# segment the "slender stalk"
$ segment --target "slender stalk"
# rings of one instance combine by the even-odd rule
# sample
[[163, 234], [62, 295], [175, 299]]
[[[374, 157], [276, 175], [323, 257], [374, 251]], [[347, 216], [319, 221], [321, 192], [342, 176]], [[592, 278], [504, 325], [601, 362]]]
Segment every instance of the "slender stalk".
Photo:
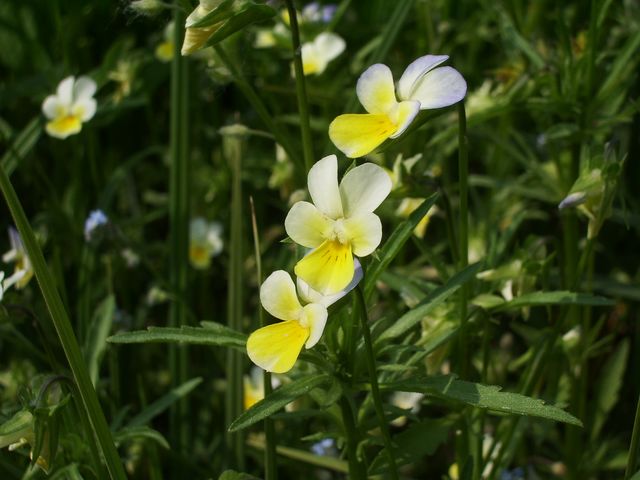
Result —
[[0, 188], [12, 215], [34, 269], [35, 274], [52, 319], [58, 338], [63, 349], [82, 402], [82, 406], [95, 435], [106, 464], [111, 479], [126, 479], [125, 474], [106, 420], [90, 378], [87, 368], [68, 316], [56, 287], [51, 273], [45, 261], [41, 250], [15, 191], [1, 164], [0, 166]]
[[[169, 227], [170, 248], [169, 252], [169, 283], [177, 301], [171, 303], [169, 313], [169, 326], [176, 327], [187, 323], [187, 305], [185, 298], [187, 292], [188, 272], [188, 212], [189, 208], [188, 191], [188, 91], [187, 64], [180, 52], [180, 47], [184, 33], [184, 11], [179, 7], [180, 2], [175, 0], [173, 15], [175, 30], [175, 37], [171, 76], [170, 161], [169, 196], [170, 196]], [[188, 400], [184, 398], [178, 401], [170, 412], [170, 432], [174, 449], [180, 452], [185, 451], [189, 436], [188, 429]], [[185, 346], [173, 346], [169, 350], [169, 359], [171, 375], [174, 387], [185, 382], [187, 375], [187, 351]]]
[[624, 480], [629, 480], [634, 473], [635, 474], [638, 448], [640, 441], [640, 395], [637, 404], [631, 443], [629, 449], [625, 473]]
[[[460, 102], [458, 105], [459, 129], [458, 138], [459, 143], [458, 162], [460, 215], [459, 220], [459, 270], [468, 266], [468, 142], [466, 132], [466, 117], [464, 103]], [[461, 324], [460, 341], [460, 370], [462, 378], [467, 378], [469, 365], [466, 324], [467, 322], [467, 308], [468, 288], [465, 283], [460, 289], [460, 320]]]
[[[274, 424], [272, 418], [268, 417], [264, 420], [265, 440], [265, 480], [277, 480], [276, 449], [276, 442]], [[255, 255], [258, 285], [261, 285], [263, 280], [261, 259], [260, 243], [253, 197], [249, 196], [250, 203]], [[265, 397], [272, 394], [271, 373], [265, 370], [263, 374], [264, 391]], [[261, 328], [267, 325], [263, 308], [259, 308], [259, 317]]]
[[391, 478], [398, 479], [397, 467], [387, 420], [384, 413], [383, 406], [378, 384], [377, 374], [374, 354], [365, 299], [363, 291], [359, 284], [355, 292], [359, 303], [362, 332], [363, 334], [371, 385], [371, 391], [377, 416], [379, 421], [379, 426], [382, 432], [385, 446], [388, 455]]
[[355, 417], [350, 403], [347, 397], [343, 395], [339, 402], [345, 431], [349, 470], [349, 478], [353, 480], [363, 480], [367, 479], [367, 474], [365, 466], [358, 458], [357, 450], [358, 446], [358, 434], [354, 419]]
[[285, 0], [289, 15], [293, 49], [293, 58], [298, 106], [299, 110], [304, 159], [306, 171], [310, 170], [314, 162], [314, 158], [311, 133], [309, 111], [303, 67], [297, 13], [292, 0]]
[[[219, 45], [214, 45], [214, 48], [219, 58], [231, 73], [237, 86], [254, 109], [267, 128], [273, 135], [278, 143], [283, 147], [290, 159], [295, 162], [298, 161], [299, 157], [287, 132], [277, 124], [260, 97], [243, 76], [240, 70], [227, 54], [225, 50]], [[300, 163], [300, 167], [305, 166]]]
[[[243, 287], [242, 267], [243, 259], [243, 238], [242, 185], [241, 180], [243, 147], [244, 137], [234, 134], [223, 137], [223, 148], [231, 169], [232, 186], [230, 238], [230, 264], [228, 298], [228, 317], [229, 327], [237, 331], [242, 331], [243, 301], [242, 291]], [[226, 412], [228, 425], [243, 412], [242, 368], [243, 356], [241, 352], [231, 349], [227, 353], [227, 399]], [[244, 433], [240, 432], [227, 433], [227, 444], [231, 449], [233, 456], [234, 467], [244, 471], [245, 456]]]

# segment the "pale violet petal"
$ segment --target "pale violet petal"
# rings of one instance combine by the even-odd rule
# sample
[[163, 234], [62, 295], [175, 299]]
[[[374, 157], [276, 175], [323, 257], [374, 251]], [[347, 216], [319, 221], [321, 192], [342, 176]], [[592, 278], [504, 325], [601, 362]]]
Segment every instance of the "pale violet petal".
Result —
[[372, 253], [380, 244], [382, 237], [382, 227], [381, 222], [378, 216], [372, 213], [365, 213], [349, 217], [342, 222], [347, 236], [351, 242], [353, 254], [359, 257], [363, 257]]
[[327, 239], [332, 230], [333, 221], [317, 209], [312, 203], [301, 201], [294, 204], [287, 215], [285, 222], [285, 229], [289, 237], [295, 242], [307, 248], [314, 248], [320, 245], [323, 241]]
[[76, 81], [73, 87], [73, 98], [76, 102], [81, 99], [89, 99], [93, 97], [97, 89], [97, 86], [95, 81], [89, 77], [85, 76], [80, 76]]
[[260, 290], [260, 298], [262, 306], [273, 316], [281, 320], [298, 320], [302, 312], [302, 308], [297, 297], [295, 285], [288, 273], [282, 270], [279, 270], [272, 273], [262, 284]]
[[303, 312], [301, 324], [309, 328], [309, 336], [305, 344], [306, 349], [311, 348], [319, 342], [325, 327], [328, 315], [327, 309], [320, 304], [312, 303], [303, 307]]
[[345, 215], [346, 218], [360, 214], [371, 213], [381, 204], [391, 191], [392, 183], [391, 177], [384, 169], [373, 163], [366, 163], [352, 169], [344, 176], [340, 185], [340, 192]]
[[447, 55], [425, 55], [415, 60], [406, 68], [399, 81], [397, 87], [398, 99], [403, 100], [407, 100], [411, 98], [416, 82], [424, 76], [428, 72], [445, 61], [449, 58]]
[[398, 126], [396, 132], [389, 137], [391, 138], [397, 138], [406, 130], [415, 118], [418, 113], [419, 113], [421, 104], [417, 101], [402, 101], [395, 107], [392, 117], [394, 123]]
[[296, 284], [299, 297], [306, 303], [316, 303], [322, 305], [327, 308], [342, 298], [357, 286], [363, 277], [363, 272], [362, 267], [358, 259], [354, 257], [354, 275], [352, 281], [342, 290], [334, 294], [328, 295], [324, 295], [313, 289], [303, 280], [299, 277], [297, 277]]
[[74, 76], [69, 76], [62, 80], [58, 85], [56, 94], [58, 98], [58, 100], [61, 104], [71, 106], [73, 102], [73, 94], [74, 80]]
[[308, 189], [314, 204], [318, 210], [331, 218], [340, 218], [343, 214], [343, 209], [338, 184], [338, 164], [336, 155], [330, 155], [321, 159], [313, 165], [308, 174]]
[[358, 80], [356, 88], [357, 95], [361, 103], [367, 112], [373, 114], [388, 114], [397, 103], [396, 99], [392, 73], [388, 66], [381, 64], [374, 64], [364, 71]]
[[467, 90], [467, 86], [466, 82], [460, 73], [452, 67], [444, 66], [446, 67], [439, 67], [429, 72], [419, 80], [411, 96], [411, 100], [418, 100], [421, 104], [420, 110], [446, 107], [458, 102], [464, 98]]

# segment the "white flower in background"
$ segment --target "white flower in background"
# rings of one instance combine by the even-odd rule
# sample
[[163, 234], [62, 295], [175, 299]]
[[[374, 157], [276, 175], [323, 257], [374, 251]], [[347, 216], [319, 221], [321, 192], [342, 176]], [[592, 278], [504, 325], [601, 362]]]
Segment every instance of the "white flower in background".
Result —
[[124, 248], [120, 253], [126, 264], [128, 268], [133, 268], [137, 266], [140, 262], [140, 257], [135, 251], [130, 248]]
[[86, 241], [91, 241], [96, 233], [97, 230], [108, 223], [108, 218], [105, 213], [101, 210], [97, 209], [90, 212], [85, 222], [84, 227], [84, 236]]
[[134, 11], [140, 14], [152, 16], [158, 13], [162, 10], [168, 6], [160, 0], [135, 0], [130, 3], [129, 7]]
[[[397, 215], [403, 218], [407, 218], [424, 202], [425, 198], [420, 198], [404, 197], [396, 211]], [[431, 218], [437, 211], [437, 208], [434, 204], [427, 212], [419, 222], [414, 229], [414, 234], [419, 238], [424, 238], [425, 233]]]
[[190, 225], [189, 254], [189, 259], [193, 267], [197, 269], [204, 269], [208, 268], [211, 262], [211, 258], [221, 253], [224, 243], [222, 236], [223, 229], [221, 224], [217, 222], [207, 222], [204, 218], [198, 217], [191, 220]]
[[303, 67], [303, 71], [304, 75], [319, 75], [323, 73], [329, 63], [340, 55], [345, 49], [345, 41], [336, 33], [325, 32], [318, 35], [312, 42], [304, 43], [301, 48], [301, 52]]
[[6, 263], [15, 263], [14, 273], [4, 281], [3, 286], [5, 290], [10, 286], [15, 285], [17, 289], [21, 289], [25, 287], [33, 276], [34, 272], [31, 262], [25, 250], [19, 234], [15, 228], [9, 226], [9, 236], [11, 249], [3, 255], [2, 260]]
[[283, 23], [277, 23], [273, 28], [257, 29], [254, 45], [255, 48], [269, 48], [277, 45], [279, 39], [286, 40], [290, 35], [289, 31]]
[[[243, 389], [244, 409], [246, 410], [265, 397], [264, 380], [264, 374], [263, 370], [256, 366], [253, 366], [250, 371], [250, 375], [244, 375], [243, 384]], [[280, 384], [280, 380], [273, 375], [271, 378], [271, 384], [273, 389], [277, 388]]]
[[[405, 410], [409, 410], [413, 413], [417, 413], [420, 409], [422, 399], [424, 398], [424, 394], [416, 392], [407, 392], [397, 391], [392, 394], [390, 401], [390, 403], [398, 408]], [[404, 415], [393, 420], [391, 424], [397, 427], [403, 426], [406, 422], [406, 418]]]
[[64, 139], [81, 131], [82, 124], [90, 120], [96, 112], [97, 104], [93, 97], [97, 88], [96, 84], [90, 77], [82, 76], [76, 80], [74, 76], [69, 76], [60, 82], [55, 95], [51, 95], [45, 98], [42, 107], [43, 114], [50, 120], [45, 127], [47, 133], [56, 138]]

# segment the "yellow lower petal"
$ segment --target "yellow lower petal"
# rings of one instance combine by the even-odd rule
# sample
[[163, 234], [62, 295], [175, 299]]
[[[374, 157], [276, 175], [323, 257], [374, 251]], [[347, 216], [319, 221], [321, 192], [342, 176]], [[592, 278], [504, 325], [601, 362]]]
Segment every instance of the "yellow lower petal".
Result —
[[330, 138], [337, 148], [341, 150], [348, 158], [355, 158], [363, 156], [371, 152], [397, 131], [397, 127], [387, 115], [379, 114], [343, 114], [334, 119], [329, 128], [329, 134]]
[[275, 373], [284, 373], [290, 370], [295, 363], [303, 346], [309, 335], [309, 328], [302, 327], [298, 321], [292, 320], [274, 324], [258, 329], [250, 335], [247, 341], [247, 354], [253, 362], [264, 370]]
[[193, 267], [197, 269], [205, 269], [209, 267], [211, 262], [211, 258], [209, 249], [204, 246], [200, 244], [193, 244], [189, 246], [189, 259]]
[[57, 118], [51, 121], [46, 124], [46, 130], [48, 134], [54, 137], [63, 139], [69, 136], [80, 132], [81, 128], [81, 121], [79, 116], [71, 115]]
[[306, 282], [313, 289], [325, 295], [335, 294], [347, 286], [351, 281], [354, 275], [354, 262], [350, 243], [343, 244], [335, 240], [327, 240], [297, 263], [294, 270], [297, 276]]

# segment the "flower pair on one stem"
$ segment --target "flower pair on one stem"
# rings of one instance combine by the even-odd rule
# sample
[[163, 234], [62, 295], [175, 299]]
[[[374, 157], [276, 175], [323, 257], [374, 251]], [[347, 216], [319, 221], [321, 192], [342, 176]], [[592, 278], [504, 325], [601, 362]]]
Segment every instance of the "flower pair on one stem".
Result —
[[375, 64], [365, 70], [358, 80], [356, 90], [359, 99], [368, 114], [344, 114], [339, 116], [330, 124], [329, 135], [333, 143], [349, 158], [361, 157], [371, 152], [389, 138], [397, 138], [408, 128], [420, 110], [439, 108], [451, 105], [463, 99], [467, 89], [466, 82], [457, 70], [447, 66], [438, 67], [449, 58], [445, 55], [424, 55], [413, 62], [406, 68], [395, 88], [391, 70], [385, 64]]

